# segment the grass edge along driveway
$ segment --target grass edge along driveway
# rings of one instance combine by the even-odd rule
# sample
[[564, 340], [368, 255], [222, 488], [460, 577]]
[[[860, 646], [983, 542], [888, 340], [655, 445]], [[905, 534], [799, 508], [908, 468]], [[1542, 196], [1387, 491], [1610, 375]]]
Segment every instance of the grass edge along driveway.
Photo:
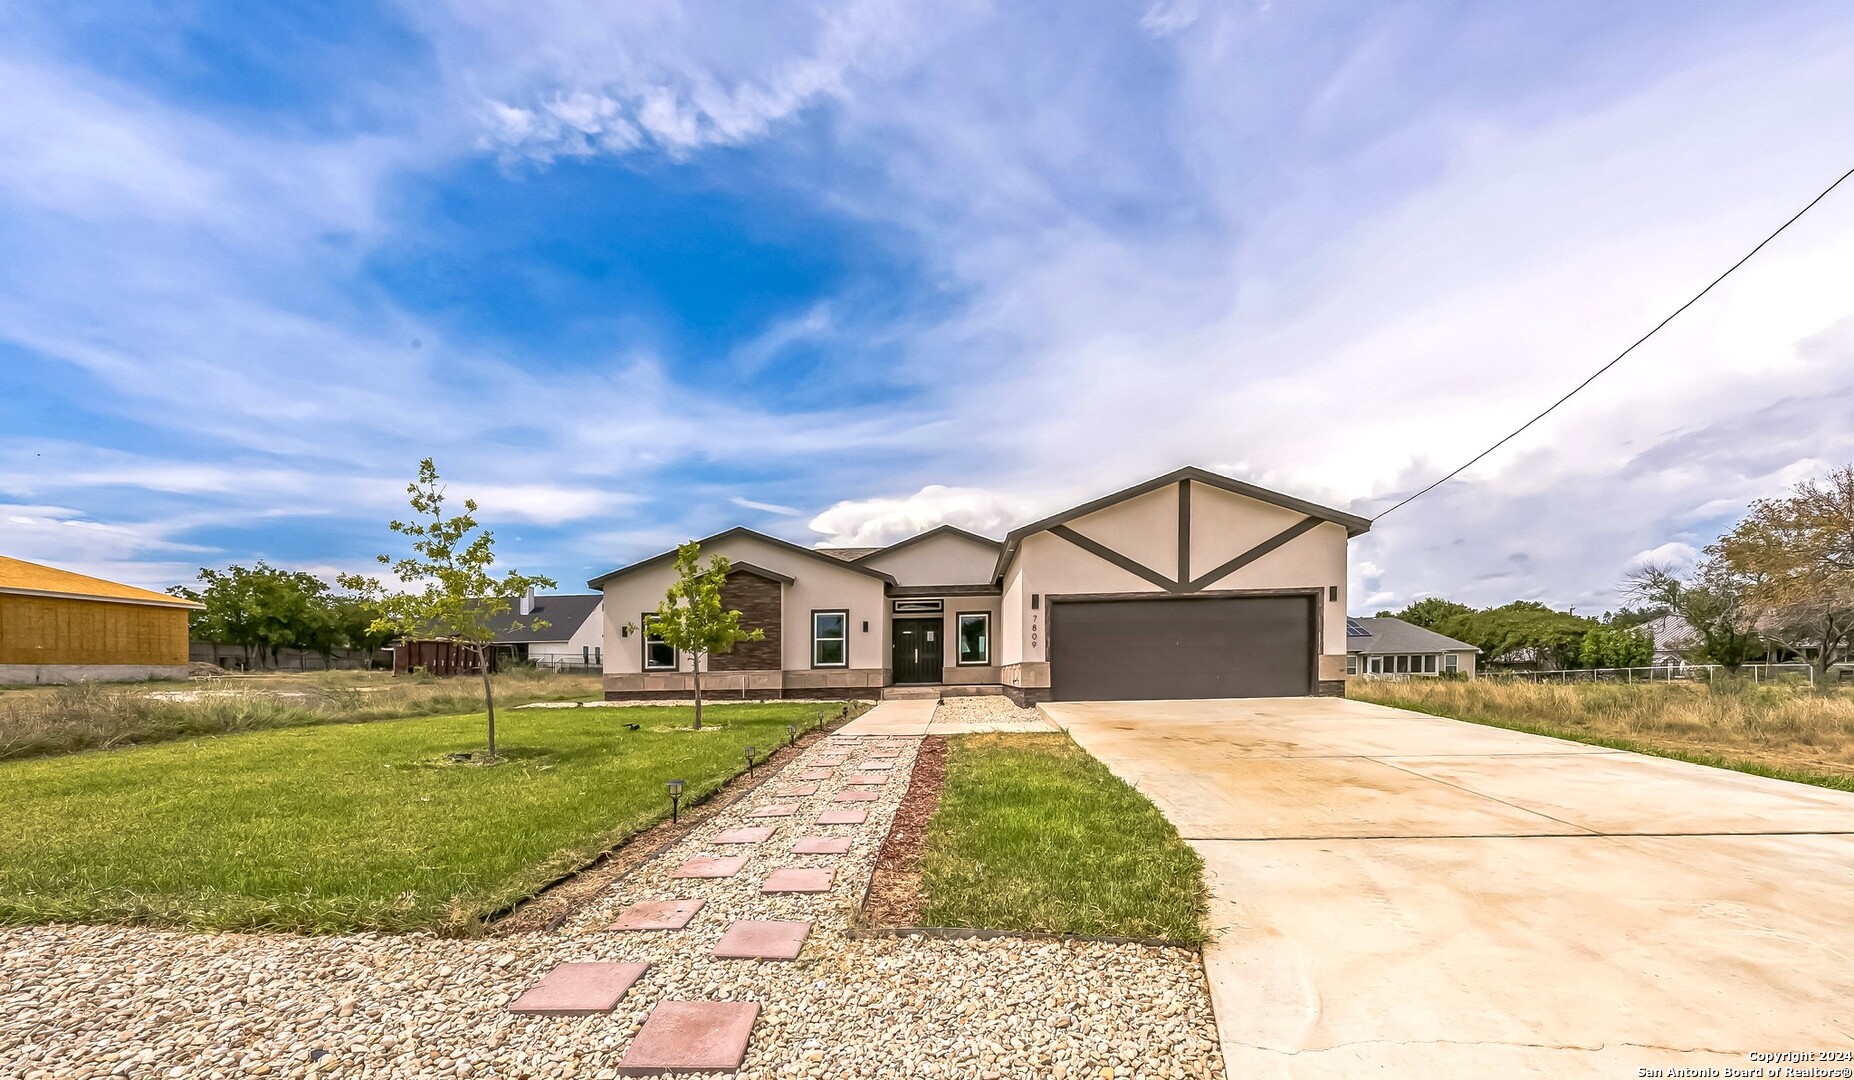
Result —
[[1206, 899], [1202, 860], [1151, 802], [1063, 734], [998, 734], [949, 736], [945, 785], [939, 807], [929, 824], [922, 859], [922, 885], [926, 901], [923, 922], [930, 925], [1166, 940], [1186, 945], [1203, 942]]
[[668, 815], [665, 780], [686, 780], [685, 805], [711, 793], [744, 769], [743, 746], [776, 747], [785, 741], [787, 723], [807, 726], [834, 703], [709, 705], [703, 732], [687, 731], [692, 709], [681, 707], [522, 710], [501, 719], [503, 763], [492, 767], [449, 762], [449, 752], [481, 748], [484, 719], [480, 713], [349, 725], [320, 725], [0, 764], [7, 812], [0, 816], [0, 923], [133, 922], [211, 930], [475, 932], [483, 919]]

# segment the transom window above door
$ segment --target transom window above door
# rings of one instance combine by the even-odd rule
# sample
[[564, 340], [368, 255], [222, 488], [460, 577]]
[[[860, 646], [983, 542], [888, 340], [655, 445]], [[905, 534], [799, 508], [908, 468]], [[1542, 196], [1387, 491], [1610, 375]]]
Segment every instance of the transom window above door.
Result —
[[813, 616], [813, 655], [812, 662], [814, 667], [847, 667], [847, 635], [848, 615], [846, 611], [814, 611]]
[[957, 627], [957, 663], [961, 665], [988, 665], [990, 661], [990, 612], [959, 613]]

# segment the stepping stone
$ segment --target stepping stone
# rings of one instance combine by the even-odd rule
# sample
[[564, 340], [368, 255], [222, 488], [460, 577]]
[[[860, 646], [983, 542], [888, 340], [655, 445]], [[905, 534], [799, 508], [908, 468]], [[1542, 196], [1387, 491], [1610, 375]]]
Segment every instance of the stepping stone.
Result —
[[713, 950], [715, 958], [725, 958], [793, 960], [797, 958], [808, 935], [811, 925], [810, 921], [736, 921], [729, 927]]
[[773, 803], [751, 811], [745, 816], [752, 818], [788, 817], [794, 814], [798, 808], [796, 803]]
[[807, 769], [798, 774], [799, 779], [805, 781], [822, 781], [830, 779], [832, 772], [829, 768]]
[[744, 866], [748, 858], [746, 855], [726, 857], [696, 857], [688, 860], [672, 873], [672, 878], [723, 878], [735, 876]]
[[773, 825], [762, 827], [744, 827], [725, 830], [714, 837], [713, 842], [717, 844], [754, 844], [763, 842], [771, 837], [777, 829]]
[[887, 782], [887, 776], [875, 773], [858, 773], [845, 778], [844, 784], [855, 786], [880, 786]]
[[828, 868], [788, 868], [775, 869], [765, 880], [760, 891], [764, 893], [824, 893], [830, 890], [835, 870]]
[[847, 756], [839, 755], [821, 757], [814, 759], [814, 764], [822, 768], [833, 768], [842, 765], [847, 760]]
[[817, 784], [809, 784], [793, 785], [779, 788], [774, 790], [773, 795], [781, 797], [803, 797], [816, 794], [818, 790]]
[[756, 1002], [711, 1002], [663, 1001], [654, 1007], [616, 1068], [619, 1075], [636, 1076], [698, 1071], [735, 1072], [742, 1063], [755, 1019], [761, 1008]]
[[589, 963], [561, 963], [509, 1005], [510, 1012], [531, 1014], [565, 1016], [584, 1016], [611, 1011], [632, 985], [650, 966], [646, 963]]
[[851, 825], [865, 823], [869, 812], [865, 810], [826, 810], [818, 816], [818, 825]]
[[851, 849], [852, 841], [848, 838], [812, 837], [808, 836], [796, 839], [789, 850], [794, 854], [845, 854]]
[[616, 931], [640, 931], [678, 929], [685, 927], [694, 916], [704, 905], [704, 901], [699, 899], [684, 900], [648, 901], [634, 904], [627, 908], [608, 929]]
[[859, 802], [874, 801], [880, 798], [879, 793], [865, 790], [843, 790], [835, 794], [832, 799], [833, 802]]
[[872, 759], [863, 763], [862, 768], [867, 771], [871, 772], [892, 770], [896, 764], [893, 759]]

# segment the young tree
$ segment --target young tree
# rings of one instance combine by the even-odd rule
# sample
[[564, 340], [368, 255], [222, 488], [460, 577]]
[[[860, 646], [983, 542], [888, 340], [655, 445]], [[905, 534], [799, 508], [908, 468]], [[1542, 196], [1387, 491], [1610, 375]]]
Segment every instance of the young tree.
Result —
[[676, 577], [644, 631], [691, 657], [695, 697], [694, 729], [701, 729], [703, 663], [711, 654], [729, 652], [738, 642], [763, 640], [762, 629], [743, 630], [740, 625], [741, 611], [724, 609], [720, 594], [732, 564], [724, 556], [713, 555], [706, 570], [699, 566], [700, 545], [692, 540], [678, 547], [675, 560]]
[[1746, 581], [1746, 596], [1765, 635], [1810, 658], [1819, 675], [1818, 686], [1827, 686], [1827, 674], [1838, 652], [1854, 637], [1854, 465], [1833, 470], [1826, 480], [1800, 483], [1788, 497], [1756, 501], [1745, 518], [1708, 551]]
[[[415, 519], [409, 522], [390, 521], [389, 530], [411, 539], [412, 555], [396, 559], [382, 553], [377, 560], [390, 568], [402, 588], [390, 592], [377, 581], [361, 575], [341, 575], [340, 584], [379, 608], [371, 629], [411, 637], [436, 637], [472, 651], [480, 667], [487, 717], [489, 762], [496, 759], [495, 711], [490, 674], [494, 635], [490, 621], [509, 612], [511, 599], [532, 589], [556, 587], [553, 580], [512, 570], [496, 577], [491, 571], [495, 561], [493, 533], [480, 529], [475, 517], [478, 504], [466, 498], [463, 513], [446, 515], [446, 492], [432, 458], [421, 460], [417, 481], [406, 487]], [[516, 625], [536, 629], [549, 625], [536, 617]]]
[[1630, 576], [1624, 587], [1629, 594], [1651, 606], [1663, 608], [1687, 623], [1701, 640], [1696, 658], [1719, 664], [1732, 672], [1761, 653], [1765, 646], [1757, 631], [1755, 617], [1745, 601], [1745, 582], [1720, 558], [1708, 556], [1686, 580], [1664, 565], [1648, 565]]

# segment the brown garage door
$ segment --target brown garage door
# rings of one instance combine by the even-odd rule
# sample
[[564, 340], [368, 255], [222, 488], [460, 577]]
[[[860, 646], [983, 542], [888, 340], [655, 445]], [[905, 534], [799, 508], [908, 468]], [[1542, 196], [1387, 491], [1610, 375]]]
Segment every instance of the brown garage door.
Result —
[[1314, 692], [1315, 645], [1312, 597], [1297, 596], [1059, 601], [1051, 603], [1049, 632], [1052, 696], [1057, 701], [1174, 699], [1308, 695]]

